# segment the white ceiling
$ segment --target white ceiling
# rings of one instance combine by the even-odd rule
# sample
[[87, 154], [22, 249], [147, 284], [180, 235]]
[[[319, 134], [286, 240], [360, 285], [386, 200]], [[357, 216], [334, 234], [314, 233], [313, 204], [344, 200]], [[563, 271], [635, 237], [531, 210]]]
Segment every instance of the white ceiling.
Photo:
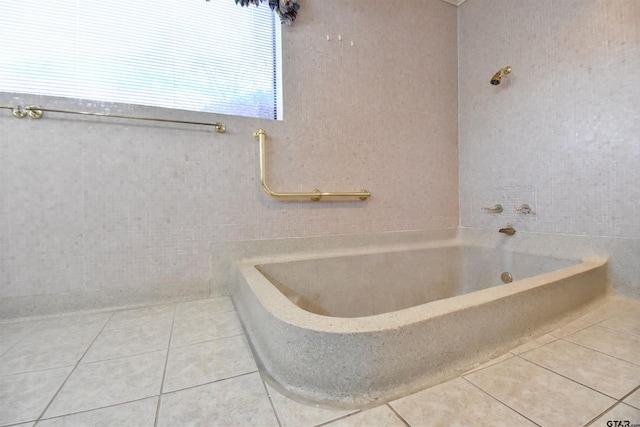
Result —
[[442, 0], [448, 3], [452, 4], [456, 6], [460, 6], [465, 0]]

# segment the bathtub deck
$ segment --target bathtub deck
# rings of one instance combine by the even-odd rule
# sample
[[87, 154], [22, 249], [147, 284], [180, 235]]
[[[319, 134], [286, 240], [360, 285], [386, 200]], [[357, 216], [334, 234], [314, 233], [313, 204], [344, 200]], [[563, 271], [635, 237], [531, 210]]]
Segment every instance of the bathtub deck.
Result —
[[560, 329], [529, 342], [490, 362], [455, 379], [412, 395], [363, 411], [326, 409], [293, 401], [267, 386], [260, 377], [230, 299], [217, 298], [129, 310], [59, 317], [0, 325], [0, 426], [116, 425], [159, 426], [203, 425], [282, 426], [392, 426], [481, 425], [606, 425], [607, 420], [630, 420], [631, 424], [640, 422], [640, 303], [611, 296], [598, 308]]

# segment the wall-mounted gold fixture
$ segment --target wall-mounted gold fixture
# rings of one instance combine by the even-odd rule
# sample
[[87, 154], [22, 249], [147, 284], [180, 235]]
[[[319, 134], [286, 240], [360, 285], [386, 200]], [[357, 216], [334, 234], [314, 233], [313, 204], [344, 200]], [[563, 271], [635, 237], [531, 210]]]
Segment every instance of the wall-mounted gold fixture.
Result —
[[507, 224], [507, 227], [503, 228], [500, 228], [498, 232], [503, 233], [507, 235], [512, 236], [516, 233], [516, 230], [510, 225], [512, 224]]
[[493, 213], [501, 213], [503, 212], [503, 208], [501, 204], [497, 204], [491, 207], [486, 207], [482, 209]]
[[275, 198], [286, 199], [293, 199], [308, 198], [313, 201], [319, 201], [325, 197], [340, 197], [356, 197], [360, 200], [366, 200], [372, 195], [368, 190], [363, 190], [356, 192], [323, 192], [318, 189], [315, 189], [310, 192], [278, 192], [270, 189], [266, 182], [266, 171], [265, 148], [266, 132], [262, 129], [257, 129], [254, 133], [255, 139], [259, 141], [260, 157], [260, 179], [262, 188], [266, 193]]
[[506, 76], [511, 73], [513, 67], [509, 66], [505, 66], [507, 67], [502, 68], [491, 78], [490, 83], [493, 85], [499, 85], [501, 81], [501, 78]]
[[88, 116], [94, 116], [110, 118], [126, 119], [172, 123], [206, 126], [212, 126], [217, 133], [226, 133], [226, 127], [224, 123], [217, 123], [201, 122], [167, 119], [120, 115], [107, 113], [87, 112], [65, 110], [42, 108], [36, 105], [28, 106], [16, 105], [18, 106], [8, 106], [0, 105], [0, 109], [6, 109], [10, 110], [13, 116], [17, 118], [23, 118], [28, 116], [33, 119], [38, 119], [42, 118], [45, 112], [68, 114]]

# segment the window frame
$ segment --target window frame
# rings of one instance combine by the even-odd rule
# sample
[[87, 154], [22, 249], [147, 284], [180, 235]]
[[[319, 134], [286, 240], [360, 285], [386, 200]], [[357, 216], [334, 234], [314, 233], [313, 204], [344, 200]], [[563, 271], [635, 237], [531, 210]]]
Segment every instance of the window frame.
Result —
[[[273, 61], [273, 95], [273, 116], [269, 112], [270, 117], [245, 114], [240, 109], [232, 112], [224, 111], [208, 111], [135, 103], [123, 102], [111, 99], [96, 99], [68, 96], [62, 96], [33, 92], [7, 91], [11, 88], [0, 88], [0, 94], [8, 95], [12, 104], [30, 105], [35, 103], [40, 104], [44, 108], [64, 109], [72, 111], [85, 111], [98, 113], [143, 116], [156, 115], [160, 118], [165, 118], [169, 115], [175, 115], [185, 118], [193, 115], [202, 116], [207, 116], [211, 114], [263, 119], [282, 120], [283, 101], [282, 78], [282, 49], [281, 24], [273, 12], [266, 6], [260, 7], [271, 14], [271, 42], [273, 55], [270, 55]], [[244, 8], [240, 8], [244, 12], [249, 12]], [[244, 105], [256, 105], [248, 103]]]

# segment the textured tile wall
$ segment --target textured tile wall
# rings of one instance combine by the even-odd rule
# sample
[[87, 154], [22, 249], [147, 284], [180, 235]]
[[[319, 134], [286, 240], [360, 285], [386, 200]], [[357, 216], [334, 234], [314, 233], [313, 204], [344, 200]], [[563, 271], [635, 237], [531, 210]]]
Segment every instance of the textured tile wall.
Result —
[[[52, 311], [79, 308], [73, 301], [84, 299], [88, 308], [114, 302], [208, 291], [210, 247], [217, 243], [236, 240], [367, 233], [387, 231], [455, 227], [458, 223], [458, 200], [456, 8], [438, 0], [422, 0], [408, 4], [383, 1], [325, 0], [304, 2], [297, 22], [283, 31], [284, 121], [278, 122], [232, 117], [171, 114], [155, 109], [136, 109], [136, 114], [227, 122], [228, 133], [221, 135], [199, 128], [47, 114], [41, 121], [13, 119], [6, 110], [0, 111], [0, 295], [5, 307], [51, 300]], [[259, 126], [267, 131], [269, 182], [275, 190], [307, 191], [315, 188], [330, 191], [369, 189], [374, 194], [368, 202], [280, 202], [269, 199], [258, 186], [258, 146], [251, 134]], [[0, 104], [37, 103], [53, 109], [60, 105], [34, 97], [0, 94]], [[77, 108], [100, 110], [104, 107], [78, 103]], [[126, 107], [111, 106], [112, 111], [130, 112]]]
[[[640, 0], [470, 0], [458, 8], [459, 48], [460, 216], [463, 227], [496, 228], [510, 221], [518, 230], [640, 239]], [[513, 73], [499, 86], [490, 86], [489, 79], [500, 67], [513, 66]], [[498, 216], [485, 213], [480, 208], [502, 202], [506, 212]], [[517, 214], [513, 209], [521, 203], [532, 204], [535, 214], [527, 216]]]

